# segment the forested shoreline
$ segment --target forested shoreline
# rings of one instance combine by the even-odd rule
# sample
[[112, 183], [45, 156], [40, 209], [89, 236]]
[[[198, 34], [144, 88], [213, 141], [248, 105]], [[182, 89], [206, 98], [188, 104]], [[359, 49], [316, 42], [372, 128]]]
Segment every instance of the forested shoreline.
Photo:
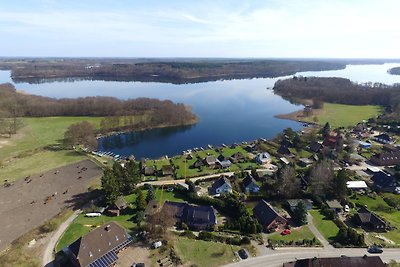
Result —
[[400, 75], [400, 67], [395, 67], [388, 70], [389, 75], [390, 74], [395, 75]]
[[298, 77], [294, 76], [292, 79], [280, 80], [276, 82], [273, 88], [274, 92], [284, 98], [294, 102], [298, 102], [298, 99], [312, 99], [332, 103], [355, 105], [378, 105], [383, 106], [390, 110], [392, 110], [399, 107], [400, 99], [400, 84], [395, 84], [391, 86], [380, 83], [371, 83], [359, 84], [351, 82], [349, 79], [341, 78], [306, 77]]
[[18, 93], [13, 84], [0, 84], [0, 133], [14, 134], [17, 130], [20, 124], [20, 117], [30, 117], [81, 116], [104, 117], [100, 126], [100, 132], [104, 133], [117, 130], [126, 130], [147, 129], [155, 127], [173, 126], [193, 124], [197, 122], [197, 117], [192, 111], [190, 107], [180, 103], [174, 103], [171, 101], [146, 98], [142, 98], [122, 100], [112, 97], [88, 97], [72, 99], [68, 98], [57, 99], [33, 95]]
[[194, 83], [221, 80], [222, 79], [238, 79], [276, 77], [294, 74], [303, 71], [316, 71], [344, 69], [346, 65], [345, 62], [309, 60], [290, 60], [238, 59], [234, 60], [224, 59], [201, 59], [189, 61], [181, 60], [162, 60], [156, 61], [149, 59], [30, 59], [0, 60], [0, 61], [0, 69], [11, 70], [11, 75], [14, 82], [42, 83], [60, 79], [76, 79], [122, 81], [162, 82], [179, 84], [186, 83]]

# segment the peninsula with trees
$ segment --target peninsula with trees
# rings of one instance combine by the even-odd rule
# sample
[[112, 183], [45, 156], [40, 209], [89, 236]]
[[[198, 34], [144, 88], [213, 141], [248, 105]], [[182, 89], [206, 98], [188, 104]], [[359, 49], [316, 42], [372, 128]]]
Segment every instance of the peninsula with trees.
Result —
[[11, 75], [14, 82], [21, 82], [38, 83], [69, 79], [103, 80], [112, 81], [131, 81], [156, 82], [180, 84], [213, 81], [224, 79], [241, 79], [275, 77], [295, 74], [296, 72], [344, 69], [346, 62], [323, 60], [257, 59], [150, 59], [90, 58], [47, 58], [42, 59], [26, 58], [2, 58], [0, 62], [0, 70], [11, 70]]

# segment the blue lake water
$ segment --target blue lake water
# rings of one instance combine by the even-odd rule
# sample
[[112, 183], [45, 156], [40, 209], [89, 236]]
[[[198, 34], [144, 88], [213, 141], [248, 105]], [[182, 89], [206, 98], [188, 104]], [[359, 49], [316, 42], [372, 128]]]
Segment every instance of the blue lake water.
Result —
[[[303, 126], [296, 122], [274, 118], [274, 115], [292, 112], [301, 108], [273, 94], [272, 90], [266, 88], [272, 88], [276, 80], [287, 77], [279, 77], [277, 78], [268, 78], [220, 81], [192, 84], [185, 84], [179, 85], [159, 83], [96, 81], [73, 81], [36, 84], [20, 83], [16, 84], [17, 89], [32, 94], [58, 98], [69, 97], [98, 96], [112, 96], [123, 99], [143, 97], [166, 99], [191, 105], [194, 111], [200, 118], [199, 122], [194, 126], [174, 127], [116, 135], [99, 140], [99, 150], [106, 150], [122, 156], [133, 155], [137, 158], [147, 157], [156, 158], [166, 155], [171, 156], [195, 147], [204, 147], [208, 144], [216, 145], [253, 140], [261, 137], [266, 138], [273, 137], [287, 127], [298, 130]], [[300, 73], [296, 75], [328, 77], [339, 77], [348, 78], [356, 82], [380, 82], [389, 84], [400, 83], [400, 76], [388, 75], [387, 70], [400, 64], [385, 64], [381, 65], [348, 65], [345, 70]], [[9, 71], [0, 71], [0, 82], [11, 82]]]

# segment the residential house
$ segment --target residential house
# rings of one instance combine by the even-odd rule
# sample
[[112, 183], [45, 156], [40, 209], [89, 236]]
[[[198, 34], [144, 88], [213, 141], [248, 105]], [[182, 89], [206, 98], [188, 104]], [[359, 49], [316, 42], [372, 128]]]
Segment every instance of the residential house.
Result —
[[374, 174], [371, 179], [373, 182], [374, 187], [378, 190], [383, 192], [400, 193], [400, 187], [399, 183], [394, 177], [389, 174], [382, 171], [381, 171]]
[[310, 150], [311, 151], [315, 153], [318, 153], [322, 148], [323, 147], [321, 143], [315, 141], [311, 143], [309, 148]]
[[211, 156], [207, 156], [205, 159], [205, 164], [211, 168], [214, 168], [216, 166], [217, 162], [217, 160], [215, 156], [209, 155]]
[[364, 255], [364, 256], [353, 257], [349, 257], [323, 258], [317, 258], [317, 257], [305, 259], [299, 259], [293, 262], [288, 262], [283, 264], [283, 267], [386, 267], [386, 265], [379, 256], [368, 256]]
[[205, 165], [203, 161], [204, 160], [198, 159], [191, 165], [191, 168], [200, 168], [204, 166]]
[[365, 181], [347, 181], [346, 184], [347, 188], [353, 190], [357, 191], [367, 189], [368, 187], [368, 186]]
[[231, 162], [236, 162], [234, 163], [242, 162], [246, 159], [245, 158], [243, 154], [239, 152], [237, 152], [230, 157]]
[[263, 165], [269, 163], [271, 161], [271, 157], [269, 153], [265, 152], [264, 153], [260, 153], [256, 155], [255, 159], [256, 163], [261, 164], [259, 165]]
[[397, 152], [383, 152], [375, 155], [370, 158], [370, 161], [379, 166], [386, 166], [399, 165], [400, 163], [400, 151], [395, 151]]
[[242, 181], [242, 185], [244, 189], [244, 190], [247, 194], [252, 193], [258, 193], [260, 189], [260, 188], [257, 184], [255, 180], [252, 176], [251, 174], [247, 174], [247, 175]]
[[163, 165], [162, 168], [161, 173], [162, 171], [162, 176], [173, 176], [174, 174], [174, 169], [172, 165]]
[[225, 155], [220, 154], [217, 159], [217, 164], [222, 168], [229, 168], [232, 164], [228, 157], [223, 156]]
[[362, 149], [367, 149], [371, 148], [372, 144], [368, 142], [360, 141], [358, 141], [359, 145], [359, 147], [364, 148]]
[[201, 230], [212, 229], [213, 226], [217, 224], [217, 219], [215, 211], [212, 206], [199, 206], [193, 205], [186, 203], [180, 203], [176, 202], [166, 201], [163, 206], [162, 209], [163, 214], [167, 214], [170, 216], [174, 216], [176, 223], [184, 223], [192, 229], [197, 230]]
[[155, 166], [146, 166], [142, 169], [142, 173], [147, 176], [151, 176], [156, 174], [155, 173], [156, 170]]
[[339, 140], [339, 135], [329, 135], [329, 136], [325, 138], [322, 144], [325, 147], [327, 147], [331, 149], [335, 149]]
[[380, 143], [385, 144], [389, 144], [393, 142], [392, 138], [387, 134], [385, 133], [383, 133], [373, 137], [374, 140]]
[[96, 228], [87, 234], [79, 238], [71, 244], [63, 249], [64, 254], [69, 258], [74, 267], [98, 267], [96, 266], [107, 267], [112, 266], [118, 261], [118, 253], [132, 242], [133, 238], [127, 233], [125, 229], [115, 222], [111, 222]]
[[369, 230], [378, 232], [382, 231], [386, 231], [387, 227], [387, 223], [375, 214], [367, 209], [366, 207], [361, 207], [358, 211], [356, 218], [359, 225]]
[[121, 196], [117, 198], [116, 201], [107, 208], [107, 213], [112, 216], [119, 216], [124, 209], [128, 207], [128, 205], [124, 198]]
[[306, 210], [311, 210], [313, 208], [313, 204], [311, 200], [309, 199], [290, 199], [286, 201], [291, 211], [294, 212], [295, 209], [300, 202], [302, 202], [305, 206], [308, 209]]
[[232, 186], [228, 178], [224, 176], [222, 176], [217, 180], [215, 181], [209, 189], [210, 196], [211, 195], [217, 195], [225, 193], [232, 193]]
[[245, 149], [247, 152], [251, 152], [255, 151], [256, 147], [257, 146], [253, 143], [249, 144], [245, 147]]
[[277, 151], [277, 153], [283, 156], [292, 156], [292, 154], [288, 148], [288, 147], [281, 145]]
[[237, 152], [231, 156], [230, 159], [232, 162], [237, 163], [244, 162], [245, 160], [245, 159], [244, 155], [240, 152]]
[[253, 213], [255, 216], [259, 221], [263, 227], [264, 231], [272, 231], [276, 229], [282, 228], [287, 224], [287, 220], [281, 216], [275, 211], [271, 205], [264, 200], [262, 200], [257, 204], [253, 210]]
[[158, 212], [160, 209], [161, 208], [160, 205], [159, 201], [155, 200], [151, 200], [147, 205], [145, 210], [144, 213], [144, 217], [147, 217], [152, 215]]
[[283, 157], [282, 158], [281, 156], [280, 161], [286, 165], [289, 165], [290, 163], [290, 162], [287, 158]]
[[326, 203], [329, 209], [333, 210], [337, 213], [338, 213], [342, 212], [343, 208], [343, 206], [336, 200], [332, 200], [330, 201], [326, 201]]
[[313, 164], [313, 160], [312, 160], [308, 158], [300, 158], [298, 162], [297, 161], [297, 165], [299, 165], [301, 167], [308, 167]]

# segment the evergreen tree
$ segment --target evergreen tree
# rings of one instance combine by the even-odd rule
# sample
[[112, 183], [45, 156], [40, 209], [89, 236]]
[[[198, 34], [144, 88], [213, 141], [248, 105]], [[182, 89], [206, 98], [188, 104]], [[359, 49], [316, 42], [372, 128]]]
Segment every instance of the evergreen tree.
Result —
[[115, 176], [113, 171], [110, 169], [106, 169], [101, 179], [102, 187], [106, 200], [107, 204], [112, 204], [117, 198], [117, 197], [121, 195], [120, 191], [121, 185], [120, 180]]
[[143, 190], [138, 190], [137, 195], [136, 202], [136, 206], [137, 210], [138, 210], [142, 211], [146, 209], [147, 203], [144, 195], [142, 191]]
[[155, 195], [154, 188], [151, 186], [147, 192], [146, 201], [148, 203], [156, 198]]
[[329, 122], [327, 122], [324, 126], [321, 132], [323, 137], [326, 138], [328, 136], [329, 136], [331, 129]]
[[294, 218], [295, 222], [299, 225], [303, 225], [307, 224], [307, 208], [305, 204], [301, 201], [297, 204], [297, 205], [294, 210]]
[[334, 178], [334, 192], [338, 197], [343, 199], [344, 198], [347, 196], [347, 188], [348, 174], [346, 170], [345, 169], [341, 169]]

